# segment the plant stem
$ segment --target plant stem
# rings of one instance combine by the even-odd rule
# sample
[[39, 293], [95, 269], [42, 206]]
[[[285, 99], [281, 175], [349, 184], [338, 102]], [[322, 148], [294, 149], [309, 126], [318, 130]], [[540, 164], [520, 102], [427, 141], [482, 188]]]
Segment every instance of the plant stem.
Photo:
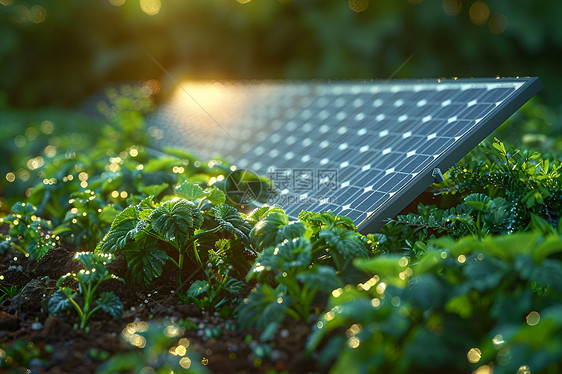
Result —
[[10, 242], [10, 246], [11, 246], [23, 254], [27, 256], [28, 255], [27, 251], [17, 244], [13, 242]]
[[181, 287], [182, 281], [182, 274], [184, 258], [185, 256], [183, 252], [180, 252], [179, 254], [178, 261], [178, 265], [177, 263], [178, 269], [177, 274], [177, 285]]

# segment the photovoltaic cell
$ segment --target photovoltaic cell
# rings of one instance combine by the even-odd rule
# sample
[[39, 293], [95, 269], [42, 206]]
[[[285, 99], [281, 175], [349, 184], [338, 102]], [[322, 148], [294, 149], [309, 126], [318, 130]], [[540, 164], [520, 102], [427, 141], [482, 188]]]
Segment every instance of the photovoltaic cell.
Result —
[[330, 210], [350, 217], [363, 232], [377, 230], [386, 219], [395, 215], [433, 182], [433, 174], [436, 167], [444, 172], [479, 143], [542, 87], [537, 78], [499, 79], [472, 79], [421, 81], [281, 83], [277, 82], [186, 84], [170, 102], [149, 119], [150, 126], [166, 133], [166, 145], [177, 145], [209, 159], [217, 152], [239, 167], [270, 176], [279, 194], [276, 198], [290, 216], [296, 217], [301, 210], [318, 211]]

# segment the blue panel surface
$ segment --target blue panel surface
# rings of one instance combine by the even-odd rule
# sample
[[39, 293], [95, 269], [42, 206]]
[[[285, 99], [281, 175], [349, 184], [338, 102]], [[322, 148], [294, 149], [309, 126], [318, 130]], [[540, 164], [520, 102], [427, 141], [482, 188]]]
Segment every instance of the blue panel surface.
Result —
[[149, 119], [150, 128], [169, 133], [162, 139], [175, 139], [175, 144], [209, 159], [216, 151], [240, 168], [247, 168], [256, 173], [270, 176], [278, 194], [272, 201], [281, 204], [290, 216], [296, 217], [301, 210], [319, 211], [328, 210], [348, 216], [364, 231], [377, 230], [386, 219], [396, 214], [432, 183], [432, 171], [438, 167], [444, 172], [488, 135], [542, 87], [537, 78], [513, 78], [509, 79], [471, 79], [420, 81], [283, 83], [279, 82], [225, 83], [184, 85], [174, 98]]

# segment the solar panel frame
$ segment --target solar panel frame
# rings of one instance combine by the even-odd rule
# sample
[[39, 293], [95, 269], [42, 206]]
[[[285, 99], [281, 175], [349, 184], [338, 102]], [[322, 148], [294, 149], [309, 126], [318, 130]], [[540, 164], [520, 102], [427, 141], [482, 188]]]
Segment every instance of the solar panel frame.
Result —
[[[204, 151], [213, 150], [218, 144], [237, 155], [239, 165], [264, 175], [272, 167], [279, 169], [290, 168], [292, 173], [301, 169], [318, 173], [323, 167], [334, 166], [334, 159], [346, 159], [337, 167], [344, 182], [336, 192], [323, 190], [337, 202], [327, 200], [311, 206], [282, 204], [293, 219], [300, 210], [332, 210], [351, 217], [362, 232], [374, 232], [384, 224], [384, 220], [396, 215], [428, 187], [434, 181], [433, 170], [437, 168], [444, 172], [471, 150], [531, 97], [543, 87], [538, 78], [503, 78], [498, 79], [468, 79], [381, 81], [357, 82], [350, 81], [322, 82], [252, 82], [227, 86], [228, 97], [246, 106], [241, 116], [221, 116], [221, 106], [209, 111], [197, 102], [201, 109], [191, 122], [192, 139], [198, 139], [213, 127], [212, 141], [207, 144], [190, 144]], [[385, 129], [376, 137], [369, 126], [376, 122]], [[397, 155], [404, 154], [417, 144], [416, 152], [407, 152], [408, 163], [401, 163]], [[369, 137], [370, 142], [357, 151], [357, 142], [362, 136]], [[152, 123], [167, 123], [165, 116], [156, 116]], [[413, 102], [418, 103], [408, 115], [396, 116], [412, 106]], [[193, 123], [206, 119], [207, 125], [198, 126]], [[466, 103], [476, 93], [483, 96]], [[442, 132], [430, 132], [436, 124]], [[394, 184], [399, 187], [395, 190], [383, 187]], [[362, 127], [354, 134], [347, 129]], [[288, 145], [293, 148], [286, 152], [281, 148]], [[454, 126], [445, 125], [444, 119], [448, 119]], [[455, 110], [461, 118], [450, 116]], [[192, 102], [189, 117], [195, 111]], [[480, 112], [490, 112], [479, 119]], [[247, 107], [253, 99], [256, 105]], [[352, 210], [347, 209], [359, 201]], [[234, 139], [232, 132], [240, 138]], [[301, 196], [309, 196], [305, 191]]]
[[[393, 199], [379, 208], [366, 220], [361, 222], [357, 225], [359, 231], [364, 233], [375, 232], [381, 228], [384, 224], [382, 217], [391, 218], [401, 211], [433, 183], [435, 178], [429, 171], [437, 168], [444, 172], [446, 171], [467, 154], [496, 129], [533, 96], [542, 89], [543, 85], [537, 77], [527, 77], [525, 78], [502, 78], [502, 82], [524, 82], [522, 87], [517, 90], [518, 94], [508, 101], [502, 101], [496, 109], [480, 121], [476, 127], [462, 136], [465, 140], [453, 144], [449, 151], [424, 168], [426, 172], [420, 172], [409, 185], [408, 189], [402, 188], [398, 191]], [[464, 82], [471, 83], [489, 83], [490, 79], [459, 79], [460, 83]]]

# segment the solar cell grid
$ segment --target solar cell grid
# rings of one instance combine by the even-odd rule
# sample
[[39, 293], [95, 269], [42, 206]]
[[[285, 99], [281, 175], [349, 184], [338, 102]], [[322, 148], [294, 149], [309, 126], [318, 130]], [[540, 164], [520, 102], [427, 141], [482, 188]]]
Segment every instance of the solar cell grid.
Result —
[[[276, 176], [275, 171], [284, 170], [288, 185], [276, 183], [279, 201], [291, 216], [296, 217], [301, 210], [321, 211], [330, 209], [339, 214], [345, 214], [366, 230], [378, 229], [383, 219], [391, 216], [421, 193], [432, 182], [431, 171], [437, 167], [446, 170], [500, 124], [514, 111], [540, 89], [540, 82], [533, 78], [516, 79], [374, 82], [234, 84], [224, 89], [225, 104], [201, 108], [195, 103], [189, 103], [189, 110], [172, 113], [165, 111], [151, 123], [168, 123], [171, 130], [183, 134], [180, 138], [190, 137], [191, 141], [184, 145], [208, 157], [212, 151], [221, 151], [239, 167], [248, 168], [257, 173]], [[321, 185], [318, 176], [321, 170], [336, 171], [337, 182], [334, 189]]]

